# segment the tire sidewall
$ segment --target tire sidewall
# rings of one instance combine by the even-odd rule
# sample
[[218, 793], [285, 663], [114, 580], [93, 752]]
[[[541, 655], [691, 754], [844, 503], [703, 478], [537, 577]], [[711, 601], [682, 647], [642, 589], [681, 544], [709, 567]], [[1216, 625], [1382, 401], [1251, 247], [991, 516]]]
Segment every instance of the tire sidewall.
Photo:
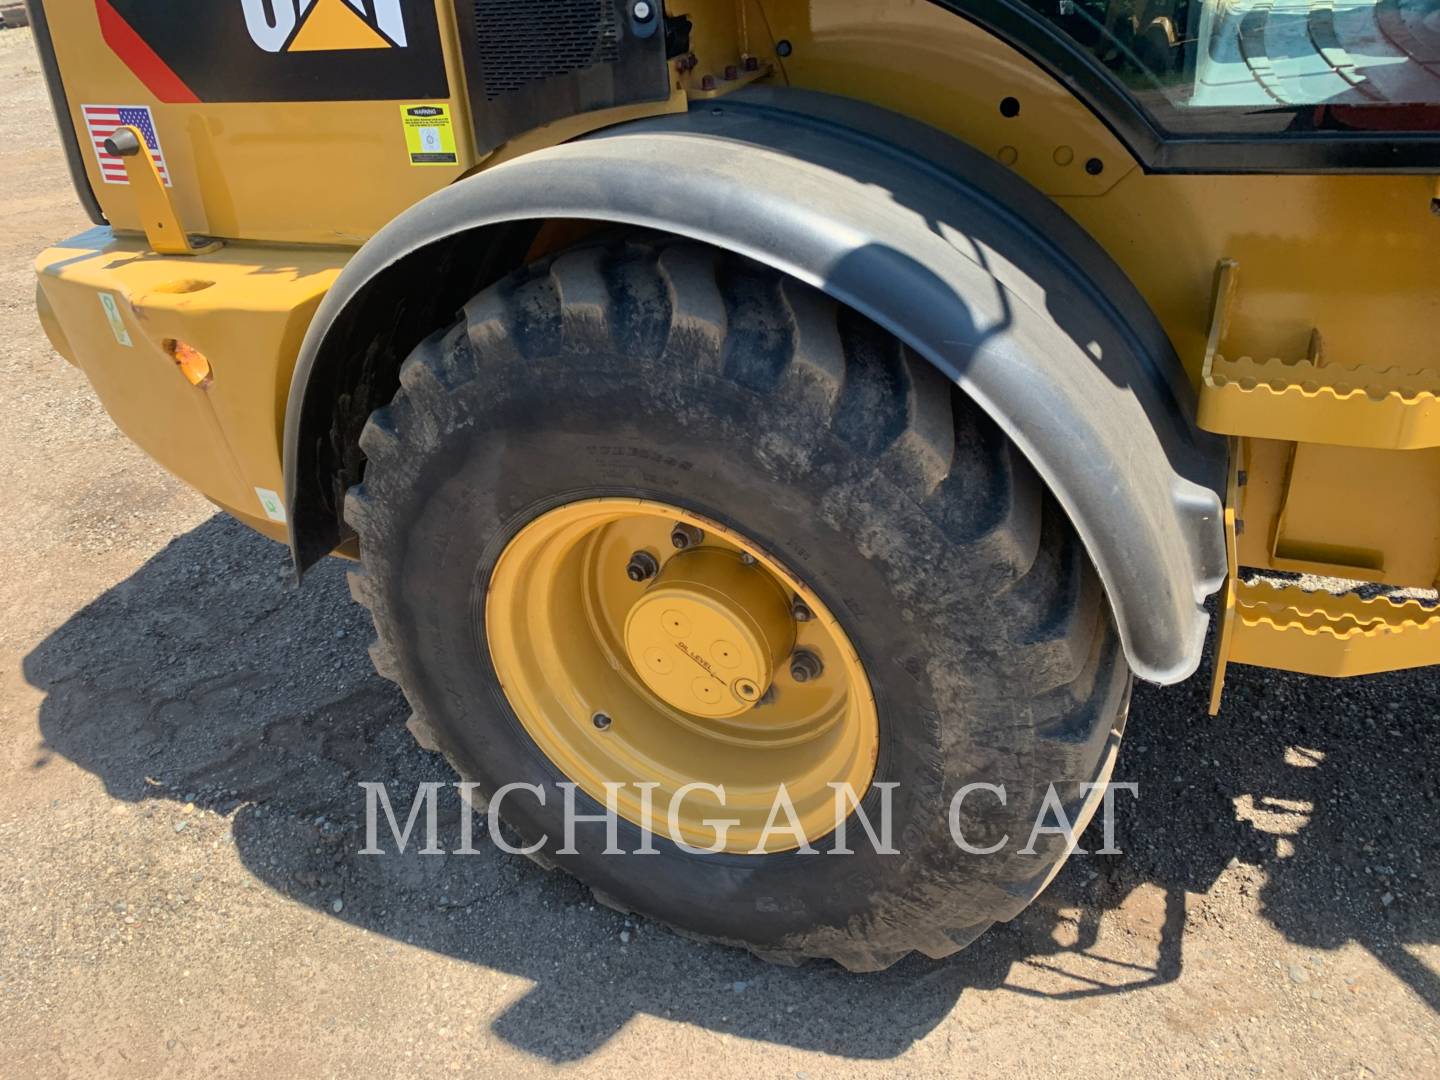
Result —
[[[907, 544], [906, 531], [934, 527], [920, 514], [878, 522], [863, 548], [834, 516], [837, 491], [852, 495], [858, 477], [873, 478], [874, 465], [834, 438], [806, 433], [787, 449], [782, 429], [757, 440], [753, 420], [765, 410], [763, 399], [726, 379], [612, 355], [558, 357], [450, 395], [451, 422], [406, 486], [404, 503], [390, 508], [409, 527], [391, 534], [396, 544], [375, 561], [399, 571], [389, 582], [407, 627], [397, 635], [406, 685], [463, 773], [488, 797], [506, 783], [538, 784], [546, 793], [545, 806], [524, 790], [507, 795], [501, 814], [526, 846], [544, 838], [544, 855], [626, 907], [711, 937], [782, 949], [819, 932], [852, 933], [858, 925], [884, 926], [889, 911], [913, 902], [939, 868], [962, 860], [946, 829], [955, 747], [968, 744], [969, 713], [936, 693], [927, 674], [941, 657], [929, 615], [894, 598], [939, 593], [941, 568], [904, 557], [935, 543]], [[644, 846], [640, 830], [621, 819], [618, 855], [605, 855], [606, 824], [586, 821], [575, 826], [575, 854], [564, 854], [563, 777], [526, 733], [499, 685], [483, 635], [485, 592], [497, 558], [516, 533], [539, 514], [568, 502], [604, 496], [630, 496], [668, 502], [732, 526], [796, 570], [844, 625], [869, 676], [882, 726], [875, 781], [891, 784], [892, 855], [875, 849], [858, 820], [847, 821], [849, 854], [836, 853], [833, 835], [815, 843], [816, 854], [697, 854], [655, 836], [653, 854], [632, 854]], [[882, 795], [872, 786], [860, 808], [878, 829]], [[1024, 759], [1025, 728], [1016, 727], [1007, 743], [1013, 760]], [[580, 815], [601, 815], [604, 808], [577, 791], [575, 806]], [[976, 887], [989, 875], [981, 869], [968, 875]]]

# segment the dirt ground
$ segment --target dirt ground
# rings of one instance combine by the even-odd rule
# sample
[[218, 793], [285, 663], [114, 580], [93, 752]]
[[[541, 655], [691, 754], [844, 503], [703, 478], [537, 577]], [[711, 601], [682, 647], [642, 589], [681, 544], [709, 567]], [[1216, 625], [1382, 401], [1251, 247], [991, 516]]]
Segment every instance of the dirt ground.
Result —
[[1440, 712], [1440, 679], [1425, 671], [1347, 684], [1234, 670], [1222, 717], [1205, 716], [1203, 678], [1173, 689], [1139, 689], [1116, 779], [1140, 782], [1140, 801], [1119, 800], [1121, 857], [1075, 857], [1036, 906], [946, 963], [913, 958], [880, 975], [852, 976], [830, 966], [773, 969], [736, 950], [700, 946], [594, 905], [580, 886], [488, 847], [475, 857], [363, 857], [361, 779], [450, 780], [444, 762], [412, 745], [399, 692], [373, 674], [365, 650], [370, 631], [334, 562], [292, 589], [286, 551], [218, 513], [137, 451], [110, 425], [81, 376], [52, 353], [34, 317], [31, 258], [45, 243], [88, 227], [70, 190], [28, 30], [0, 31], [0, 210], [0, 451], [9, 509], [0, 519], [0, 886], [0, 1074], [11, 1076], [328, 1075], [628, 1073], [797, 1078], [861, 1074], [1440, 1076], [1440, 858], [1435, 718]]

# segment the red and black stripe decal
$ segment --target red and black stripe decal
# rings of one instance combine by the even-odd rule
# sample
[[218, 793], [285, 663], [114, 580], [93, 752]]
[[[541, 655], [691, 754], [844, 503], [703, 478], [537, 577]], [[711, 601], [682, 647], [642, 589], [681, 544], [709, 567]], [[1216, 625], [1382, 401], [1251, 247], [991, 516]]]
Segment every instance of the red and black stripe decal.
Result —
[[201, 100], [195, 93], [114, 8], [109, 0], [96, 0], [97, 12], [102, 36], [113, 51], [162, 103], [194, 103]]

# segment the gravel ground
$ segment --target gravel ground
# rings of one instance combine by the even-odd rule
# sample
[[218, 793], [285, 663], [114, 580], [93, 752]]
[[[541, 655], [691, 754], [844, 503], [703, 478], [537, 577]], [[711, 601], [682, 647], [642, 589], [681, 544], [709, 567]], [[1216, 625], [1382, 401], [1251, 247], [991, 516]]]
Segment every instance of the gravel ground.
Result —
[[52, 355], [33, 314], [31, 257], [44, 243], [87, 227], [68, 186], [28, 30], [0, 31], [0, 110], [12, 153], [1, 156], [0, 352], [0, 452], [11, 508], [0, 520], [5, 605], [0, 637], [0, 1072], [10, 1075], [332, 1075], [652, 1071], [717, 1076], [948, 1075], [994, 1071], [1030, 1075], [1440, 1075], [1440, 914], [1435, 722], [1440, 682], [1428, 671], [1340, 684], [1233, 668], [1223, 715], [1206, 717], [1204, 683], [1138, 690], [1116, 779], [1140, 782], [1139, 802], [1120, 799], [1119, 857], [1075, 857], [1036, 906], [947, 963], [911, 959], [880, 975], [852, 976], [826, 965], [782, 970], [595, 907], [579, 885], [488, 847], [476, 857], [360, 857], [361, 779], [451, 780], [442, 761], [411, 744], [402, 697], [370, 671], [365, 614], [349, 601], [338, 562], [291, 589], [285, 550], [219, 514], [134, 449], [105, 418], [80, 374]]

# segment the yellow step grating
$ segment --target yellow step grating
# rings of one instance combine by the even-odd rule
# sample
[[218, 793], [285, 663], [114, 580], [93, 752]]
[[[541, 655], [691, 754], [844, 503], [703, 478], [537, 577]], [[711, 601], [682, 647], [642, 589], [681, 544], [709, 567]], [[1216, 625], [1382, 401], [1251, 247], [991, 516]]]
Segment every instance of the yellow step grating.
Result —
[[1213, 716], [1220, 708], [1228, 665], [1236, 663], [1331, 677], [1346, 677], [1440, 664], [1440, 608], [1414, 599], [1393, 600], [1384, 596], [1367, 599], [1354, 593], [1338, 594], [1240, 579], [1236, 523], [1242, 518], [1245, 487], [1241, 480], [1251, 456], [1247, 439], [1233, 439], [1223, 523], [1229, 572], [1219, 600], [1219, 628], [1209, 709]]
[[1269, 584], [1236, 582], [1233, 624], [1228, 649], [1228, 661], [1319, 675], [1346, 677], [1440, 663], [1440, 609], [1414, 600], [1396, 601], [1383, 597], [1365, 599], [1354, 594], [1337, 595]]
[[1216, 293], [1203, 369], [1197, 423], [1203, 429], [1219, 433], [1277, 440], [1387, 449], [1414, 449], [1440, 446], [1440, 372], [1326, 363], [1315, 347], [1312, 357], [1290, 361], [1249, 357], [1227, 358], [1220, 352], [1236, 290], [1239, 264], [1226, 259], [1219, 264]]

